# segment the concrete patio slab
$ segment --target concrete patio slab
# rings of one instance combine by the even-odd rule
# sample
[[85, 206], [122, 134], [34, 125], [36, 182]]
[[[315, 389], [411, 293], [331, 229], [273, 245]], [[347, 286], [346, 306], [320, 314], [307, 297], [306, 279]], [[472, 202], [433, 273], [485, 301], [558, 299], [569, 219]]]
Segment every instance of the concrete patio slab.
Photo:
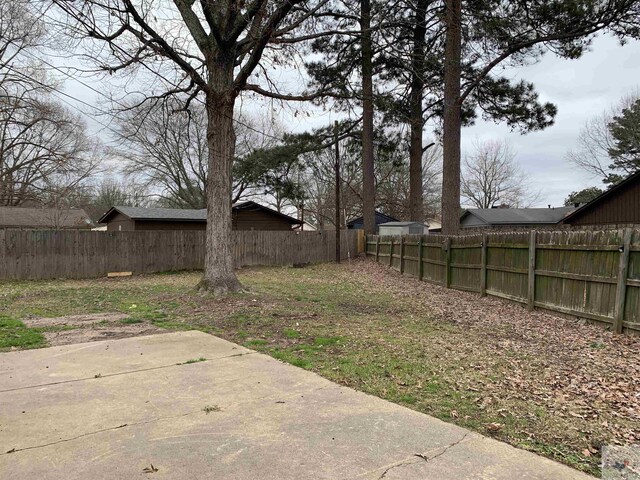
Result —
[[[214, 479], [219, 480], [284, 479], [584, 479], [591, 478], [565, 466], [380, 399], [335, 384], [316, 375], [203, 333], [185, 332], [0, 354], [0, 479]], [[202, 357], [207, 361], [184, 363]]]

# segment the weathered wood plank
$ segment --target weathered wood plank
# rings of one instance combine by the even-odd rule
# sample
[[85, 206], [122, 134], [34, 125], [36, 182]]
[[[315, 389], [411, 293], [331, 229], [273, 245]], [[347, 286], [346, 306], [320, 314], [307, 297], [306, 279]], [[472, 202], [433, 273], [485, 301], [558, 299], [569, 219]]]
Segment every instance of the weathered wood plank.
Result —
[[488, 237], [486, 231], [482, 235], [482, 242], [481, 261], [480, 284], [480, 292], [482, 296], [486, 296], [487, 269], [487, 251]]
[[418, 276], [419, 280], [423, 279], [424, 270], [423, 255], [423, 240], [421, 236], [420, 239], [418, 243], [418, 255], [417, 259], [419, 263], [418, 267], [419, 271]]
[[536, 231], [532, 230], [530, 233], [529, 252], [528, 279], [528, 307], [531, 311], [534, 309], [535, 295], [535, 282], [536, 260]]
[[618, 272], [618, 282], [616, 292], [614, 323], [614, 331], [617, 333], [622, 333], [625, 309], [625, 302], [627, 290], [627, 281], [630, 253], [630, 248], [633, 231], [630, 229], [624, 229], [623, 245], [621, 247]]
[[446, 258], [445, 269], [445, 287], [450, 289], [451, 285], [451, 238], [447, 238], [444, 245]]

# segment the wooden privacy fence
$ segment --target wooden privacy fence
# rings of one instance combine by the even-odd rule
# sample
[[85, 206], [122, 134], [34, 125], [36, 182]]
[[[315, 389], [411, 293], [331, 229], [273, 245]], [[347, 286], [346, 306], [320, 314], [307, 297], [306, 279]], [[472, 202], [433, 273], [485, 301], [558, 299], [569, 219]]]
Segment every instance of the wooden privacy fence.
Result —
[[491, 233], [450, 237], [438, 235], [392, 237], [368, 236], [366, 243], [367, 256], [409, 275], [450, 288], [477, 292], [483, 295], [493, 295], [526, 304], [531, 308], [538, 307], [610, 324], [615, 331], [620, 332], [624, 330], [640, 332], [640, 229], [625, 229], [610, 231], [576, 231]]
[[[0, 280], [46, 279], [55, 278], [90, 278], [104, 276], [109, 272], [130, 271], [135, 274], [177, 270], [189, 270], [202, 269], [204, 264], [205, 246], [205, 231], [148, 231], [114, 232], [58, 230], [7, 230], [0, 230]], [[298, 263], [316, 263], [335, 260], [335, 232], [241, 231], [234, 231], [233, 255], [236, 267], [256, 265], [286, 265]], [[357, 254], [357, 231], [343, 231], [341, 238], [341, 255], [343, 259]]]

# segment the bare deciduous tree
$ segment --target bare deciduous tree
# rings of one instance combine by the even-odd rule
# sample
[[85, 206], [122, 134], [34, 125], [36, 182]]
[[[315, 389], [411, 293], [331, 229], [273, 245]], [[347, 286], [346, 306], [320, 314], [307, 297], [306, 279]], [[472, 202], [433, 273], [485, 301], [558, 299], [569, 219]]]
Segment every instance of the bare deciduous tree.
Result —
[[188, 111], [181, 110], [183, 103], [177, 100], [169, 100], [158, 104], [143, 104], [124, 112], [116, 118], [118, 145], [114, 153], [122, 161], [122, 169], [125, 174], [140, 181], [156, 192], [164, 205], [175, 208], [206, 208], [206, 181], [208, 166], [208, 153], [206, 135], [206, 113], [201, 106], [195, 105]]
[[101, 181], [91, 189], [91, 197], [90, 204], [92, 209], [104, 214], [110, 208], [114, 206], [147, 207], [153, 205], [155, 202], [152, 195], [146, 190], [145, 186], [127, 181], [110, 178], [106, 178]]
[[412, 193], [411, 180], [416, 178], [411, 172], [411, 159], [404, 155], [393, 163], [385, 162], [378, 165], [376, 177], [376, 205], [387, 214], [399, 219], [426, 222], [431, 219], [438, 218], [440, 213], [441, 191], [441, 176], [442, 152], [440, 148], [435, 146], [423, 151], [421, 164], [422, 170], [418, 177], [421, 181], [421, 191], [418, 197], [422, 203], [420, 210], [421, 216], [415, 217], [415, 208], [411, 208], [415, 201], [415, 197]]
[[35, 98], [23, 94], [17, 97], [0, 97], [0, 205], [15, 206], [34, 202], [55, 205], [61, 201], [72, 191], [78, 188], [92, 175], [96, 172], [97, 159], [96, 150], [100, 147], [86, 135], [84, 122], [80, 118], [58, 104], [44, 98]]
[[35, 9], [32, 2], [28, 0], [17, 0], [13, 1], [0, 2], [0, 97], [14, 97], [19, 93], [35, 87], [31, 79], [34, 75], [31, 63], [24, 53], [37, 47], [43, 33], [43, 26], [38, 13]]
[[594, 176], [602, 178], [604, 182], [616, 173], [611, 167], [612, 161], [609, 153], [615, 146], [615, 140], [611, 132], [610, 125], [615, 117], [621, 114], [623, 110], [632, 106], [640, 97], [640, 89], [624, 97], [613, 107], [586, 121], [579, 134], [576, 148], [568, 152], [566, 157], [568, 161]]
[[[156, 194], [160, 204], [173, 208], [186, 208], [201, 209], [207, 206], [207, 180], [208, 168], [207, 119], [204, 105], [192, 104], [188, 111], [182, 110], [183, 100], [170, 99], [165, 102], [154, 104], [143, 104], [123, 112], [116, 119], [116, 134], [119, 144], [114, 150], [115, 156], [121, 161], [123, 174], [137, 180]], [[259, 119], [237, 114], [241, 121], [236, 127], [236, 142], [233, 171], [232, 203], [264, 193], [262, 188], [258, 188], [261, 179], [256, 178], [261, 167], [252, 163], [253, 155], [256, 150], [273, 148], [277, 143], [276, 139], [284, 134], [283, 128], [276, 122], [265, 116]]]
[[461, 181], [461, 195], [468, 203], [476, 208], [491, 208], [495, 206], [522, 207], [528, 207], [535, 202], [539, 194], [532, 191], [525, 174], [515, 161], [515, 154], [507, 142], [488, 141], [483, 143], [476, 142], [473, 154], [465, 156], [463, 173]]
[[186, 108], [203, 94], [207, 120], [208, 166], [207, 189], [207, 216], [205, 272], [199, 288], [220, 294], [241, 289], [233, 268], [231, 222], [232, 168], [235, 147], [234, 108], [241, 91], [250, 89], [259, 93], [274, 88], [270, 82], [265, 88], [258, 85], [270, 65], [285, 62], [292, 54], [292, 46], [302, 38], [296, 36], [308, 20], [328, 4], [328, 0], [252, 0], [243, 4], [234, 0], [214, 1], [174, 0], [53, 0], [66, 16], [67, 22], [78, 36], [89, 41], [86, 52], [102, 71], [115, 74], [134, 70], [150, 72], [155, 81], [148, 89], [147, 100], [156, 101], [176, 95], [187, 95]]
[[[374, 207], [392, 216], [405, 220], [411, 218], [410, 160], [407, 153], [406, 140], [391, 139], [387, 146], [377, 145], [376, 155], [377, 159], [374, 174], [376, 196]], [[321, 150], [306, 155], [303, 163], [306, 167], [302, 183], [305, 191], [305, 210], [311, 223], [321, 229], [335, 224], [335, 209], [333, 153], [329, 150]], [[344, 146], [341, 152], [342, 165], [340, 175], [342, 183], [341, 198], [342, 222], [363, 214], [363, 197], [362, 170], [359, 164], [361, 156], [361, 146], [356, 142]], [[423, 155], [422, 174], [423, 221], [436, 217], [439, 211], [440, 193], [440, 173], [441, 151], [437, 148], [427, 150]], [[382, 138], [382, 133], [378, 131], [378, 136]]]

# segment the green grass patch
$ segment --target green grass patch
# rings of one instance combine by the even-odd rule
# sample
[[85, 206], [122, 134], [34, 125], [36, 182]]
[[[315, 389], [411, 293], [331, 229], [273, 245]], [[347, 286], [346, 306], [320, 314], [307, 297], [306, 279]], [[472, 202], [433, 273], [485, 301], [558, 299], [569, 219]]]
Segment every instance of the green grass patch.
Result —
[[137, 324], [142, 323], [145, 321], [139, 318], [129, 317], [120, 320], [119, 323], [124, 324]]
[[299, 331], [290, 328], [286, 328], [282, 330], [282, 333], [285, 338], [292, 339], [296, 339], [301, 338], [301, 335]]
[[289, 350], [282, 350], [278, 348], [271, 350], [270, 354], [275, 358], [298, 367], [308, 370], [312, 368], [313, 364], [312, 360]]
[[6, 350], [15, 347], [24, 349], [37, 348], [45, 345], [45, 338], [41, 331], [27, 327], [20, 321], [7, 316], [2, 315], [0, 318], [0, 350]]
[[319, 346], [330, 346], [337, 345], [344, 340], [343, 337], [335, 336], [331, 336], [333, 337], [316, 337], [314, 340], [314, 345]]

